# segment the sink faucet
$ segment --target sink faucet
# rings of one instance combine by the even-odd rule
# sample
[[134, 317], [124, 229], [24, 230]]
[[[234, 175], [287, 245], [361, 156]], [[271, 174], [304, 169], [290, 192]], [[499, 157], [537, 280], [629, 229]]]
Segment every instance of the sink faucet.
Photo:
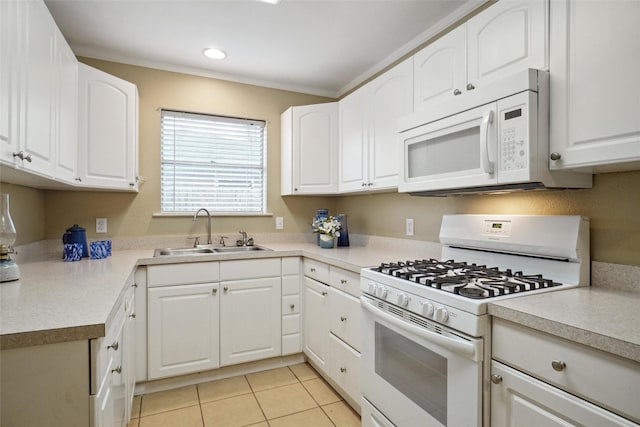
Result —
[[239, 232], [242, 236], [242, 246], [246, 246], [247, 242], [247, 233], [244, 231], [239, 231]]
[[207, 209], [203, 208], [200, 208], [194, 215], [193, 219], [194, 223], [197, 219], [198, 215], [201, 211], [204, 211], [207, 215], [207, 244], [210, 245], [212, 244], [211, 235], [211, 217], [210, 213]]

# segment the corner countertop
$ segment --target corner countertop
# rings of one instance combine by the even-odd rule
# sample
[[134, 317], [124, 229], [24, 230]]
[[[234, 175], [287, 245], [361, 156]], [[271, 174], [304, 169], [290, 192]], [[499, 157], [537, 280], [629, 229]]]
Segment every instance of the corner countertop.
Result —
[[640, 296], [638, 292], [621, 291], [591, 287], [544, 293], [503, 300], [490, 303], [488, 309], [490, 315], [507, 320], [609, 353], [635, 361], [640, 363], [640, 321], [639, 323]]
[[104, 337], [106, 326], [114, 315], [114, 311], [124, 297], [124, 291], [133, 278], [137, 266], [177, 263], [249, 259], [290, 256], [302, 256], [315, 259], [357, 273], [364, 267], [373, 266], [392, 258], [407, 259], [414, 257], [417, 244], [426, 256], [439, 257], [440, 246], [431, 242], [421, 243], [411, 243], [407, 246], [380, 245], [342, 247], [331, 249], [323, 249], [312, 243], [281, 242], [262, 245], [272, 250], [252, 252], [159, 257], [153, 258], [153, 249], [137, 250], [114, 250], [112, 257], [99, 260], [84, 259], [77, 262], [64, 262], [54, 254], [43, 255], [19, 263], [21, 277], [17, 281], [0, 283], [0, 350], [38, 345]]

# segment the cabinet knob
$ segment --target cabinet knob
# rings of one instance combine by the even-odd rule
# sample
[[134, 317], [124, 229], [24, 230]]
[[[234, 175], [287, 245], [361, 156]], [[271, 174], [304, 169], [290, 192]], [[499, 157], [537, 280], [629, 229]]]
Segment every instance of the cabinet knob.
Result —
[[559, 372], [563, 371], [566, 367], [566, 363], [564, 361], [558, 360], [553, 360], [551, 363], [553, 369]]
[[461, 95], [462, 92], [458, 89], [455, 89], [453, 93], [456, 96]]
[[212, 294], [215, 295], [216, 295], [218, 290], [217, 288], [213, 288], [212, 290]]
[[112, 373], [115, 372], [119, 374], [122, 372], [122, 368], [123, 367], [120, 366], [116, 367], [117, 368], [111, 370]]
[[550, 159], [554, 161], [560, 160], [562, 156], [561, 155], [560, 153], [554, 152], [550, 154]]
[[340, 283], [343, 285], [347, 284], [347, 280], [346, 279], [342, 279], [341, 278]]
[[290, 304], [290, 309], [293, 310], [295, 309], [295, 304]]
[[503, 379], [501, 375], [497, 374], [493, 374], [492, 373], [491, 378], [492, 383], [496, 384], [500, 384], [501, 383]]
[[112, 344], [108, 346], [107, 345], [107, 349], [114, 349], [112, 350], [117, 351], [119, 347], [119, 343], [117, 341]]
[[347, 319], [346, 317], [342, 316], [340, 318], [341, 322], [345, 322]]
[[298, 190], [298, 188], [294, 188], [294, 192], [297, 192]]
[[326, 296], [327, 294], [326, 290], [325, 292], [324, 290], [321, 294], [323, 295], [321, 296]]
[[311, 267], [310, 270], [310, 272], [314, 273], [316, 270], [315, 268]]
[[21, 160], [25, 160], [29, 162], [32, 162], [32, 158], [31, 154], [27, 153], [24, 152], [24, 151], [21, 151], [17, 152], [13, 152], [12, 155], [14, 158], [17, 157]]
[[134, 313], [132, 314], [128, 317], [135, 319], [136, 318], [136, 314]]
[[361, 187], [366, 187], [367, 184], [363, 182], [361, 185]]
[[344, 367], [340, 367], [340, 371], [341, 373], [345, 373], [347, 370], [348, 369]]
[[466, 87], [467, 90], [474, 90], [475, 88], [475, 86], [473, 84], [469, 83], [468, 83]]
[[226, 292], [227, 292], [229, 288], [226, 286], [224, 288], [223, 286], [223, 291]]
[[132, 286], [133, 288], [137, 288], [138, 286], [138, 284], [137, 283], [133, 283]]

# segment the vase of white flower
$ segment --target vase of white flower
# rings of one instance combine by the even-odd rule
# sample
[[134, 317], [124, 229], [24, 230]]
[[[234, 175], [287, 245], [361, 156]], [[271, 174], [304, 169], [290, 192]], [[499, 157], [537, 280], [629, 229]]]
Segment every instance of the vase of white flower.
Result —
[[341, 223], [333, 216], [330, 216], [326, 218], [314, 219], [312, 226], [314, 232], [319, 234], [319, 245], [323, 248], [334, 248], [335, 238], [340, 236]]

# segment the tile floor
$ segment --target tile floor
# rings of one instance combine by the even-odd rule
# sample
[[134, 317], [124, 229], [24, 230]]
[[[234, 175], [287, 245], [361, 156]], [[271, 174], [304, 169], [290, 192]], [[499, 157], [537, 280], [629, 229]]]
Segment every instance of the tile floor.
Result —
[[309, 364], [303, 363], [286, 367], [184, 387], [168, 391], [148, 394], [134, 397], [133, 417], [128, 427], [240, 427], [244, 426], [261, 427], [356, 427], [361, 425], [360, 418], [320, 376]]

